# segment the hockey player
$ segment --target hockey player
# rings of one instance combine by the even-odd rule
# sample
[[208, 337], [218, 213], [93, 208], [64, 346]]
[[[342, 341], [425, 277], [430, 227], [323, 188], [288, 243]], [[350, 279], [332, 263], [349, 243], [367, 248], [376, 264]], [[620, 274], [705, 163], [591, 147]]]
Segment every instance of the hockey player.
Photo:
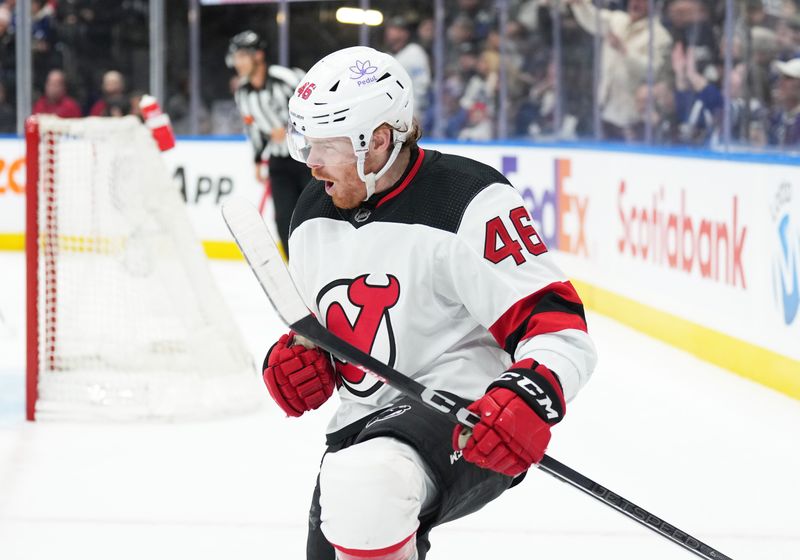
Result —
[[310, 511], [307, 556], [308, 560], [423, 560], [430, 546], [429, 533], [433, 527], [476, 511], [517, 482], [531, 466], [541, 460], [550, 439], [550, 428], [564, 417], [565, 405], [587, 381], [595, 365], [595, 351], [588, 335], [581, 301], [539, 238], [520, 195], [502, 174], [473, 160], [421, 149], [417, 144], [420, 132], [413, 118], [413, 93], [410, 78], [393, 57], [365, 47], [352, 47], [326, 56], [307, 73], [291, 98], [288, 143], [292, 156], [309, 166], [315, 179], [303, 193], [292, 218], [290, 268], [308, 306], [332, 332], [428, 387], [475, 400], [469, 408], [482, 418], [471, 435], [437, 412], [412, 401], [360, 369], [337, 360], [290, 333], [281, 337], [264, 359], [263, 378], [272, 397], [288, 416], [298, 416], [323, 404], [337, 387], [341, 401], [327, 431], [327, 445]]
[[287, 106], [288, 100], [298, 83], [300, 72], [266, 62], [266, 42], [256, 33], [249, 30], [238, 34], [231, 39], [226, 60], [227, 65], [236, 70], [240, 83], [235, 95], [235, 100], [255, 152], [256, 176], [259, 183], [266, 183], [268, 171], [275, 211], [275, 221], [284, 251], [288, 254], [288, 234], [291, 215], [301, 192], [311, 179], [307, 167], [290, 158], [285, 140], [288, 115]]

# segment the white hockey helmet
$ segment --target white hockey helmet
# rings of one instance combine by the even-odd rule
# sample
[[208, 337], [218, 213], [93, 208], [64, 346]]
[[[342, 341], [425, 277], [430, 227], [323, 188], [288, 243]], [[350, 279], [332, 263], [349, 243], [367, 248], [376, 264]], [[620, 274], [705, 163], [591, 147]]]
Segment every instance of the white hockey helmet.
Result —
[[[347, 154], [337, 154], [329, 164], [356, 163], [359, 176], [367, 185], [367, 199], [374, 193], [375, 181], [385, 173], [395, 160], [407, 136], [413, 129], [413, 95], [411, 79], [406, 71], [394, 57], [368, 47], [344, 48], [323, 58], [310, 69], [289, 101], [288, 147], [293, 158], [308, 164], [312, 141], [322, 139], [349, 139], [352, 151], [347, 147]], [[393, 150], [385, 166], [376, 173], [364, 174], [364, 164], [374, 130], [385, 123], [392, 128]]]

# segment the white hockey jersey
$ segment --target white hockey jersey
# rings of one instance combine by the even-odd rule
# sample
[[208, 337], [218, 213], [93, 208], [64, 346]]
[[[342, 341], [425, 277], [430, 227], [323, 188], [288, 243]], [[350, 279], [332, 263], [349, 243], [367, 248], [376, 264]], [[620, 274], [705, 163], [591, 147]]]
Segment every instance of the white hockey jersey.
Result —
[[[511, 363], [529, 357], [545, 365], [558, 376], [569, 401], [586, 382], [596, 363], [595, 349], [588, 335], [581, 300], [538, 236], [518, 191], [496, 169], [466, 158], [416, 148], [402, 178], [392, 189], [374, 196], [355, 210], [337, 210], [319, 180], [306, 187], [294, 212], [290, 237], [290, 270], [307, 304], [325, 326], [342, 338], [430, 388], [454, 393], [471, 400], [476, 399]], [[329, 442], [348, 435], [366, 418], [398, 398], [400, 393], [355, 367], [336, 360], [341, 403], [328, 428]]]

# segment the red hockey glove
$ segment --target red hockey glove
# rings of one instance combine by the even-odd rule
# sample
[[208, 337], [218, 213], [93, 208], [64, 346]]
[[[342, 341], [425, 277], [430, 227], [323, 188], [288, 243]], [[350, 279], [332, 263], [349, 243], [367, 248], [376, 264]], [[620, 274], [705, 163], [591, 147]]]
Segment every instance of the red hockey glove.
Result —
[[456, 426], [452, 440], [455, 450], [463, 448], [463, 458], [477, 465], [512, 477], [520, 474], [542, 459], [551, 436], [550, 427], [562, 419], [566, 407], [562, 389], [557, 376], [544, 366], [530, 358], [513, 364], [510, 369], [490, 385], [485, 395], [471, 404], [468, 409], [482, 417], [464, 446], [459, 440], [464, 426]]
[[263, 370], [263, 379], [272, 398], [288, 416], [299, 417], [306, 411], [318, 408], [332, 395], [335, 384], [335, 374], [328, 354], [313, 346], [309, 348], [300, 344], [295, 344], [294, 332], [282, 336], [269, 351], [264, 361]]

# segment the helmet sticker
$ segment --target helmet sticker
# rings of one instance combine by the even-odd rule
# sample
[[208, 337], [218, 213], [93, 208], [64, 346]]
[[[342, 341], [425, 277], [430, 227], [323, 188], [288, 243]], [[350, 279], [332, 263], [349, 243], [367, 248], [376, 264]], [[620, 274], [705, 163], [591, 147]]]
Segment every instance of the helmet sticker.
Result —
[[372, 65], [369, 60], [364, 61], [356, 60], [355, 65], [348, 68], [354, 74], [349, 78], [352, 80], [358, 80], [356, 85], [360, 86], [377, 81], [375, 75], [362, 80], [366, 76], [373, 74], [377, 71], [377, 67]]

